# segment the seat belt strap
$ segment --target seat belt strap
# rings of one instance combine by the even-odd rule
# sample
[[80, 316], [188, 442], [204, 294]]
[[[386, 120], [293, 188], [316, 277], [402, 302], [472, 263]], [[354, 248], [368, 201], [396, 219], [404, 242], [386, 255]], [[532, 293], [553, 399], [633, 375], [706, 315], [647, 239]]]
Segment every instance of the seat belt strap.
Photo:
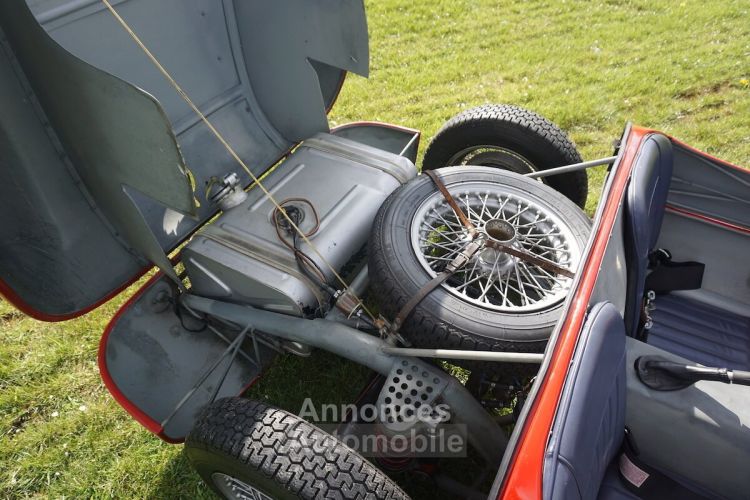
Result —
[[647, 277], [645, 283], [645, 289], [654, 291], [655, 293], [660, 294], [678, 290], [692, 290], [701, 288], [705, 268], [705, 264], [698, 262], [666, 262], [655, 268]]
[[649, 267], [653, 271], [646, 277], [644, 290], [649, 290], [658, 294], [662, 294], [680, 290], [692, 290], [701, 288], [705, 268], [705, 264], [700, 262], [691, 261], [683, 262], [673, 262], [671, 253], [664, 249], [657, 249], [649, 254]]

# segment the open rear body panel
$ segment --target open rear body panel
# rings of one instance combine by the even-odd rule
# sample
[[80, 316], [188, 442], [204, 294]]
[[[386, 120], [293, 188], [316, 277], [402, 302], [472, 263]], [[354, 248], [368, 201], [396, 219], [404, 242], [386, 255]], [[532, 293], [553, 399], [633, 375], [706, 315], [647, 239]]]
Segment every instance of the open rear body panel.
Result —
[[220, 325], [208, 325], [185, 311], [179, 312], [169, 301], [174, 299], [174, 287], [170, 279], [158, 274], [127, 302], [110, 322], [101, 340], [98, 361], [104, 383], [119, 404], [147, 429], [169, 442], [179, 442], [183, 440], [201, 409], [213, 399], [237, 395], [250, 386], [275, 357], [276, 351], [266, 343], [255, 341], [249, 336], [235, 356], [232, 342], [237, 336], [237, 328]]
[[[24, 311], [41, 319], [62, 320], [81, 314], [117, 292], [154, 263], [170, 274], [170, 267], [165, 256], [216, 212], [203, 197], [204, 186], [211, 177], [236, 172], [246, 186], [251, 180], [99, 1], [33, 0], [27, 4], [5, 1], [0, 9], [0, 129], [0, 164], [7, 177], [1, 188], [0, 291]], [[337, 96], [346, 71], [368, 74], [367, 26], [362, 2], [338, 1], [320, 3], [297, 0], [270, 2], [128, 0], [111, 3], [257, 176], [263, 173], [303, 139], [328, 130], [326, 112]]]
[[[208, 324], [177, 303], [177, 287], [185, 285], [167, 256], [219, 212], [205, 197], [208, 181], [234, 172], [246, 188], [251, 178], [100, 1], [34, 0], [0, 3], [0, 166], [6, 174], [0, 189], [0, 292], [28, 314], [44, 320], [64, 320], [80, 315], [122, 290], [155, 264], [162, 270], [129, 300], [113, 318], [100, 341], [99, 363], [104, 383], [120, 404], [140, 423], [167, 441], [181, 441], [190, 429], [198, 411], [215, 398], [240, 394], [262, 371], [284, 346], [251, 330], [239, 344], [241, 325]], [[369, 55], [363, 2], [351, 0], [255, 2], [224, 0], [113, 0], [112, 5], [257, 178], [278, 165], [266, 180], [277, 197], [302, 196], [315, 200], [322, 226], [314, 238], [341, 272], [365, 243], [373, 217], [389, 193], [414, 176], [419, 134], [416, 130], [372, 122], [352, 123], [329, 131], [327, 115], [349, 70], [367, 76]], [[271, 287], [300, 271], [273, 231], [271, 204], [257, 187], [249, 193], [248, 204], [263, 207], [263, 213], [252, 220], [235, 210], [235, 219], [249, 228], [245, 239], [266, 241], [275, 270], [258, 288]], [[259, 265], [248, 258], [244, 269], [254, 276]], [[232, 253], [225, 244], [216, 253]]]
[[[243, 325], [207, 324], [179, 302], [173, 281], [161, 274], [121, 308], [108, 327], [100, 344], [99, 367], [109, 391], [137, 420], [164, 439], [177, 442], [185, 437], [199, 411], [215, 397], [238, 395], [285, 346], [256, 331], [235, 350], [234, 342]], [[411, 159], [398, 155], [419, 138], [412, 130], [382, 126], [366, 126], [359, 134], [370, 128], [376, 132], [366, 137], [380, 149], [330, 134], [317, 134], [303, 143], [263, 179], [264, 186], [279, 199], [307, 200], [317, 211], [299, 222], [301, 229], [348, 281], [363, 271], [365, 246], [372, 221], [387, 195], [417, 174]], [[179, 255], [189, 278], [191, 294], [244, 304], [293, 316], [314, 316], [316, 310], [325, 311], [327, 297], [302, 273], [291, 251], [283, 245], [272, 224], [275, 208], [259, 189], [251, 189], [246, 200], [225, 212], [195, 234]], [[310, 231], [315, 224], [320, 230]]]

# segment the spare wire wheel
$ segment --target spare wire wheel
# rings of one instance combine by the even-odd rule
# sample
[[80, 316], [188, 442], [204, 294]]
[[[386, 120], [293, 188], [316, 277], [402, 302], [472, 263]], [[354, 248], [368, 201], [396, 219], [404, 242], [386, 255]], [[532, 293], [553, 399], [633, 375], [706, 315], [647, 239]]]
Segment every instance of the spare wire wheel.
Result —
[[[451, 193], [484, 240], [511, 246], [569, 270], [575, 269], [580, 259], [582, 248], [577, 241], [574, 233], [555, 208], [533, 200], [523, 191], [495, 183], [480, 182], [461, 185]], [[442, 285], [458, 298], [490, 310], [508, 312], [526, 312], [544, 310], [564, 299], [572, 281], [570, 277], [557, 274], [535, 263], [507, 253], [498, 248], [486, 245], [462, 268]], [[437, 192], [425, 200], [414, 215], [411, 227], [412, 247], [425, 270], [432, 276], [443, 271], [445, 267], [473, 238], [441, 194]]]
[[[562, 309], [564, 300], [572, 285], [590, 230], [590, 219], [573, 202], [547, 185], [515, 173], [484, 166], [461, 166], [436, 170], [448, 198], [428, 175], [421, 175], [395, 191], [381, 208], [372, 230], [369, 268], [372, 288], [385, 317], [405, 316], [400, 311], [415, 296], [419, 297], [426, 284], [462, 263], [442, 284], [424, 296], [399, 326], [402, 335], [416, 347], [541, 352]], [[495, 363], [493, 370], [503, 370], [502, 364]], [[451, 203], [455, 203], [463, 215], [459, 216]]]

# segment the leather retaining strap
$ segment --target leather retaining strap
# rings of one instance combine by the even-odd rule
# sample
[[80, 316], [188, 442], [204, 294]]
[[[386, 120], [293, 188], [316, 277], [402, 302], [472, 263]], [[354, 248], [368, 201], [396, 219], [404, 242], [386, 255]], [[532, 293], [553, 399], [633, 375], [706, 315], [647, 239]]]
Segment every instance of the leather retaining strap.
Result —
[[495, 241], [488, 240], [484, 243], [490, 247], [506, 253], [513, 256], [530, 263], [536, 265], [541, 268], [559, 275], [569, 278], [574, 278], [574, 273], [556, 263], [544, 258], [519, 249], [518, 248]]
[[466, 216], [461, 209], [440, 179], [436, 172], [429, 170], [424, 172], [432, 180], [444, 197], [446, 201], [453, 210], [456, 215], [461, 222], [473, 237], [477, 232], [476, 228]]
[[412, 311], [425, 297], [457, 271], [465, 265], [478, 250], [482, 248], [480, 239], [474, 239], [447, 265], [445, 270], [421, 287], [417, 293], [402, 307], [391, 325], [391, 331], [396, 334], [403, 323], [408, 317]]
[[445, 270], [424, 285], [401, 309], [391, 325], [391, 333], [397, 333], [400, 328], [416, 306], [429, 294], [467, 263], [474, 254], [485, 245], [513, 256], [538, 266], [543, 269], [572, 279], [575, 274], [556, 263], [521, 249], [484, 238], [476, 238], [480, 235], [476, 228], [461, 209], [436, 172], [428, 170], [423, 172], [432, 180], [460, 221], [466, 228], [473, 239], [454, 260], [447, 265]]
[[[486, 240], [485, 245], [513, 256], [556, 274], [572, 279], [575, 275], [571, 271], [561, 266], [554, 262], [526, 251], [496, 241]], [[473, 237], [477, 232], [476, 228], [466, 216], [440, 179], [436, 171], [429, 171], [424, 172], [433, 182], [443, 195], [445, 199], [461, 222]]]
[[[416, 306], [430, 293], [443, 283], [460, 268], [467, 263], [470, 258], [481, 248], [481, 244], [474, 239], [468, 244], [456, 258], [447, 265], [445, 270], [436, 276], [420, 288], [418, 292], [402, 307], [391, 325], [391, 329], [392, 333], [397, 333], [400, 328]], [[472, 237], [476, 237], [479, 233], [474, 226], [461, 209], [440, 179], [436, 172], [427, 170], [423, 172], [431, 179], [461, 222], [467, 229]]]
[[391, 333], [397, 333], [403, 323], [408, 317], [414, 308], [430, 293], [441, 284], [447, 280], [454, 272], [443, 271], [423, 286], [401, 309], [394, 320], [391, 324]]

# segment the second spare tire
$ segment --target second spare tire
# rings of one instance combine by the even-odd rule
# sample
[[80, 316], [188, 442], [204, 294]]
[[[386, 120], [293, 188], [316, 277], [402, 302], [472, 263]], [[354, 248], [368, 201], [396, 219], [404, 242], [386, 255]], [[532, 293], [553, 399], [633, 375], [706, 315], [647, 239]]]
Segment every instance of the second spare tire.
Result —
[[[422, 171], [461, 165], [488, 166], [524, 174], [582, 162], [581, 157], [571, 139], [555, 124], [535, 112], [512, 105], [487, 104], [461, 112], [445, 123], [429, 144], [423, 160]], [[588, 187], [587, 173], [584, 169], [544, 178], [544, 182], [563, 194], [579, 206], [584, 207], [587, 199]]]

